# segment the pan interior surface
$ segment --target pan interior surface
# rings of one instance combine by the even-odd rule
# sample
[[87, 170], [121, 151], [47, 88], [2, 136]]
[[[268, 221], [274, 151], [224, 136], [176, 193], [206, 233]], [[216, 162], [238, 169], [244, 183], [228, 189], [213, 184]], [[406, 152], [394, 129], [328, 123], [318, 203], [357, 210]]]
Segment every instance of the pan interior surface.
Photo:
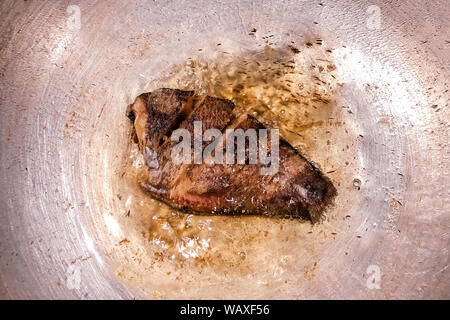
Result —
[[[50, 1], [7, 2], [1, 2], [0, 41], [0, 181], [1, 185], [0, 298], [130, 299], [205, 298], [303, 299], [308, 298], [449, 298], [448, 248], [449, 210], [448, 86], [449, 72], [449, 9], [444, 0], [422, 5], [413, 1], [391, 2], [344, 1], [184, 2], [96, 2], [84, 1], [72, 6]], [[255, 217], [194, 216], [180, 212], [152, 199], [136, 184], [143, 160], [131, 138], [132, 128], [124, 112], [139, 94], [163, 87], [193, 90], [235, 101], [237, 114], [251, 113], [265, 124], [278, 127], [283, 137], [325, 173], [339, 192], [320, 224], [296, 220]]]

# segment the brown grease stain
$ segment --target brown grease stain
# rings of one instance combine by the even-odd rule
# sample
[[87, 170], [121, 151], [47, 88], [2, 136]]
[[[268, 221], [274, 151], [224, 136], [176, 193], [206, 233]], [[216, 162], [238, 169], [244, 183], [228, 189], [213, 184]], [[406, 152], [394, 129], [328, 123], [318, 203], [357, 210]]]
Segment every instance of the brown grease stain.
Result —
[[[231, 58], [222, 63], [189, 59], [184, 68], [191, 77], [182, 89], [188, 89], [233, 101], [236, 106], [234, 111], [237, 117], [244, 113], [252, 114], [269, 127], [278, 127], [283, 137], [295, 147], [299, 145], [313, 148], [316, 143], [313, 129], [333, 123], [327, 118], [335, 106], [330, 104], [335, 93], [336, 78], [331, 73], [336, 67], [330, 67], [329, 60], [317, 61], [313, 70], [322, 74], [325, 69], [330, 72], [327, 78], [305, 70], [297, 63], [290, 48], [274, 49], [267, 45], [262, 51], [252, 52]], [[198, 250], [199, 227], [210, 217], [191, 216], [171, 209], [165, 205], [158, 202], [158, 206], [166, 213], [155, 218], [142, 216], [141, 223], [145, 230], [141, 233], [146, 242], [160, 245], [163, 249], [155, 255], [158, 261], [178, 254], [179, 248], [187, 245]], [[239, 255], [231, 254], [224, 255], [213, 250], [202, 252], [202, 257], [195, 257], [196, 263], [201, 266], [218, 267], [225, 265], [235, 267], [239, 265], [241, 259]], [[239, 242], [251, 244], [270, 238], [267, 230], [258, 230], [254, 232], [244, 233]], [[194, 226], [189, 226], [188, 219], [197, 221]], [[176, 259], [176, 263], [184, 265], [183, 259]], [[228, 217], [216, 217], [216, 219], [231, 219]], [[135, 175], [140, 175], [141, 170], [137, 170]], [[132, 184], [138, 181], [133, 178]], [[242, 217], [233, 219], [246, 219]]]
[[[139, 166], [137, 145], [132, 142], [131, 153], [123, 172], [124, 193], [131, 194], [134, 198], [128, 210], [131, 216], [120, 222], [137, 231], [120, 244], [128, 250], [123, 260], [115, 269], [116, 275], [141, 287], [152, 284], [153, 279], [163, 282], [167, 291], [177, 290], [191, 283], [201, 274], [212, 281], [227, 281], [244, 275], [271, 274], [281, 279], [285, 268], [291, 268], [295, 255], [304, 255], [312, 249], [301, 245], [315, 239], [315, 245], [320, 245], [336, 234], [334, 229], [323, 226], [313, 226], [308, 222], [293, 220], [252, 217], [196, 216], [179, 212], [153, 199], [138, 186], [137, 182], [142, 170]], [[332, 147], [335, 137], [348, 134], [347, 125], [343, 110], [337, 107], [336, 99], [338, 84], [335, 64], [330, 59], [331, 50], [326, 50], [314, 41], [309, 39], [311, 45], [297, 46], [299, 52], [288, 47], [276, 49], [267, 46], [261, 51], [243, 52], [238, 55], [228, 54], [209, 59], [198, 57], [189, 59], [184, 65], [173, 67], [173, 75], [154, 84], [148, 91], [161, 87], [168, 87], [195, 91], [199, 94], [206, 94], [231, 100], [236, 104], [235, 114], [251, 113], [268, 127], [278, 127], [282, 137], [318, 166], [324, 172], [333, 173], [329, 176], [338, 188], [348, 177], [336, 169], [336, 161], [326, 149]], [[318, 47], [323, 51], [320, 59], [314, 60], [313, 68], [303, 54], [305, 50], [314, 50]], [[310, 280], [315, 277], [317, 262], [312, 266], [305, 265], [303, 279]], [[153, 297], [166, 297], [167, 293], [158, 290], [150, 292]], [[278, 257], [274, 261], [272, 253], [275, 243]], [[126, 195], [117, 195], [120, 201], [126, 201]], [[163, 275], [157, 276], [159, 270], [164, 270]], [[111, 255], [117, 254], [113, 249]]]

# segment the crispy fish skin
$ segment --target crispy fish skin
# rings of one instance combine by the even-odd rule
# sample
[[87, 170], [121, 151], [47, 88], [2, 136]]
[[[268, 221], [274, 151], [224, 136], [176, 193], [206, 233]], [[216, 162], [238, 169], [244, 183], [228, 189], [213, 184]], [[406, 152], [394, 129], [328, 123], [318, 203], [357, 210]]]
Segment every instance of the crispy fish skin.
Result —
[[138, 96], [128, 112], [129, 117], [134, 118], [136, 134], [138, 138], [141, 150], [148, 146], [153, 150], [157, 150], [170, 130], [176, 127], [180, 121], [184, 120], [184, 117], [192, 111], [194, 99], [194, 91], [183, 91], [175, 89], [170, 89], [162, 88], [150, 93], [145, 93]]
[[159, 89], [153, 92], [140, 95], [130, 107], [129, 116], [134, 122], [134, 127], [146, 164], [146, 170], [140, 180], [140, 185], [153, 196], [176, 208], [195, 213], [210, 215], [259, 215], [271, 217], [289, 217], [310, 219], [313, 223], [319, 221], [323, 211], [336, 195], [336, 190], [330, 181], [316, 168], [284, 140], [280, 138], [279, 151], [279, 171], [272, 175], [260, 175], [261, 164], [187, 164], [175, 165], [171, 159], [171, 151], [176, 142], [171, 142], [169, 136], [171, 131], [179, 127], [186, 129], [193, 135], [193, 121], [202, 121], [204, 133], [207, 129], [216, 128], [223, 132], [227, 129], [265, 129], [263, 125], [251, 116], [245, 115], [235, 119], [232, 114], [234, 105], [231, 101], [207, 96], [198, 97], [191, 91], [184, 91], [173, 89]]

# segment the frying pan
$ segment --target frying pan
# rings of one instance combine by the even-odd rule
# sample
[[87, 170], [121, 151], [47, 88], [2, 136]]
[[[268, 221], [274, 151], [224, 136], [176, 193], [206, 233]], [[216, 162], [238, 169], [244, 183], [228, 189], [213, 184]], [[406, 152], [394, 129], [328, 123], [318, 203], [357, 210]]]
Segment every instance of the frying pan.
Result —
[[[0, 213], [0, 297], [7, 299], [57, 299], [269, 298], [436, 299], [450, 298], [449, 249], [450, 198], [448, 89], [450, 46], [449, 3], [445, 0], [419, 2], [410, 0], [304, 1], [19, 1], [5, 0], [0, 3]], [[299, 110], [287, 108], [288, 120], [305, 126], [295, 145], [325, 172], [337, 187], [338, 195], [320, 223], [252, 217], [205, 217], [180, 214], [150, 199], [136, 186], [134, 172], [139, 160], [131, 140], [131, 125], [125, 115], [126, 108], [138, 94], [161, 86], [182, 87], [187, 84], [175, 76], [193, 60], [206, 70], [204, 80], [228, 58], [255, 57], [266, 48], [289, 51], [293, 47], [292, 57], [306, 70], [316, 70], [321, 62], [331, 65], [324, 87], [329, 101], [321, 115], [326, 120], [323, 125], [312, 129]], [[313, 85], [313, 81], [305, 76], [304, 86]]]

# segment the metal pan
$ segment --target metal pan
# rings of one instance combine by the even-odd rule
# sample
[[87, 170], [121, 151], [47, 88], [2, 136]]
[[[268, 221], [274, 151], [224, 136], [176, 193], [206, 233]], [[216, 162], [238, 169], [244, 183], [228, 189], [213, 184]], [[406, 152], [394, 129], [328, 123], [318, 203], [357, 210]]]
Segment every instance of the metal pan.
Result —
[[[448, 92], [450, 48], [449, 9], [447, 0], [427, 2], [405, 1], [132, 1], [21, 1], [6, 0], [0, 3], [0, 220], [0, 298], [128, 299], [133, 298], [341, 298], [397, 299], [449, 298], [449, 131]], [[198, 86], [221, 76], [228, 62], [241, 64], [271, 49], [290, 54], [304, 74], [297, 73], [297, 92], [320, 93], [328, 102], [314, 115], [321, 119], [321, 125], [305, 116], [301, 106], [273, 110], [280, 123], [296, 123], [298, 128], [289, 139], [330, 177], [340, 193], [320, 224], [253, 217], [202, 217], [182, 215], [150, 200], [133, 182], [138, 159], [130, 139], [131, 127], [124, 110], [139, 93], [162, 86]], [[200, 81], [190, 84], [188, 75]], [[317, 88], [315, 76], [324, 82]], [[191, 70], [193, 60], [198, 69]]]

